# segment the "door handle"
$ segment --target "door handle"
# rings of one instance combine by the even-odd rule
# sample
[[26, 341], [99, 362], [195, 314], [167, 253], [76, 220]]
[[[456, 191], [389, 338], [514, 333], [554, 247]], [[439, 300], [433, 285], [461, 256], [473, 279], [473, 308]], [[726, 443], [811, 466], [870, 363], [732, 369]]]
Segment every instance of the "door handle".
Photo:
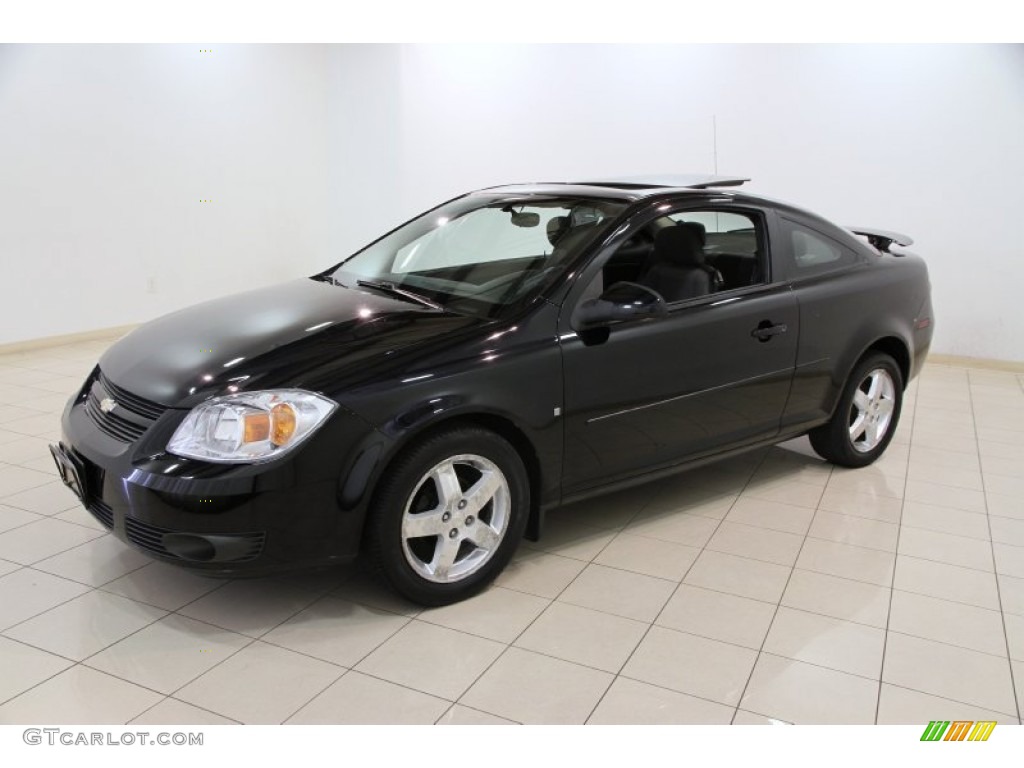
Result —
[[788, 328], [786, 324], [774, 324], [766, 320], [759, 323], [758, 327], [751, 331], [751, 336], [762, 342], [768, 342], [772, 337], [786, 332]]

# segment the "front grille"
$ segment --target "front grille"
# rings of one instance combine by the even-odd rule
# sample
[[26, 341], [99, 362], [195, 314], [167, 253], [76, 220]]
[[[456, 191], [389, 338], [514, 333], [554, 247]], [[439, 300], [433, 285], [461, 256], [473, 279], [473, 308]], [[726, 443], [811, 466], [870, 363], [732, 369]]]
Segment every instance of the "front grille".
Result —
[[[85, 403], [85, 412], [99, 429], [109, 436], [119, 441], [129, 443], [138, 440], [159, 416], [166, 411], [167, 407], [147, 400], [132, 394], [110, 382], [100, 371], [88, 387], [88, 393]], [[105, 413], [100, 406], [101, 402], [109, 398], [116, 403], [114, 410]]]
[[[171, 552], [164, 546], [163, 539], [164, 535], [176, 532], [142, 522], [130, 516], [125, 516], [125, 529], [128, 540], [146, 551], [165, 557], [180, 560], [184, 559]], [[230, 562], [242, 562], [252, 560], [258, 557], [262, 552], [266, 536], [265, 532], [240, 534], [222, 534], [234, 540], [243, 540], [245, 545], [236, 557], [231, 558]], [[217, 536], [220, 534], [205, 534], [211, 536]]]
[[87, 506], [88, 511], [107, 529], [112, 529], [114, 520], [112, 508], [99, 499], [92, 499]]
[[122, 442], [133, 442], [143, 435], [147, 427], [119, 416], [111, 412], [107, 413], [103, 412], [99, 405], [100, 398], [90, 393], [85, 406], [87, 414], [102, 432]]
[[137, 396], [113, 384], [101, 371], [98, 380], [101, 385], [114, 400], [122, 407], [150, 421], [154, 421], [166, 411], [167, 407], [147, 400]]

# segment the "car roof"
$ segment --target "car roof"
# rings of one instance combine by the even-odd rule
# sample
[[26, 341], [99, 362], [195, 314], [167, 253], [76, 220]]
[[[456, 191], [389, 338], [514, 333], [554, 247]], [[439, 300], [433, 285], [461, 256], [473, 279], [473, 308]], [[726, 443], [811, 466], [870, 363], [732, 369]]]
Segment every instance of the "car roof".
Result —
[[698, 174], [665, 174], [659, 175], [594, 178], [597, 180], [502, 185], [481, 189], [469, 194], [477, 195], [517, 196], [521, 195], [587, 197], [613, 199], [633, 203], [657, 196], [693, 196], [696, 200], [719, 199], [726, 198], [740, 204], [768, 206], [785, 215], [796, 215], [808, 222], [812, 222], [835, 238], [860, 248], [865, 247], [852, 233], [819, 215], [799, 206], [780, 200], [731, 189], [751, 180], [747, 177]]
[[633, 201], [651, 196], [673, 192], [702, 191], [719, 187], [739, 186], [751, 179], [746, 177], [699, 174], [664, 174], [646, 176], [596, 177], [591, 180], [502, 185], [478, 190], [477, 193], [518, 194], [575, 194], [616, 198]]

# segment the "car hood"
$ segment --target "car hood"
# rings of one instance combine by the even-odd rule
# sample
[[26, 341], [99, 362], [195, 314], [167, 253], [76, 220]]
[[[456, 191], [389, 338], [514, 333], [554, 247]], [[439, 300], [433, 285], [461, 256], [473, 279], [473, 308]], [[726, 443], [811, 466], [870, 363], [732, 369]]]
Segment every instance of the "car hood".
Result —
[[100, 359], [99, 367], [111, 382], [133, 394], [167, 406], [188, 407], [213, 395], [277, 387], [296, 387], [326, 392], [380, 370], [380, 360], [398, 358], [394, 353], [419, 343], [483, 324], [485, 320], [442, 312], [360, 289], [351, 289], [312, 279], [303, 279], [209, 301], [162, 317], [141, 326], [111, 346]]

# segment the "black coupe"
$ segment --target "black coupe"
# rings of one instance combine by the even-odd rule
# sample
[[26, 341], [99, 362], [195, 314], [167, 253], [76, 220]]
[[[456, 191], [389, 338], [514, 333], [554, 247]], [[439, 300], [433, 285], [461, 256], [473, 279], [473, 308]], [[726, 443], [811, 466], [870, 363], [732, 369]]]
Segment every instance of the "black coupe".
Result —
[[806, 433], [822, 457], [849, 468], [869, 464], [884, 452], [898, 423], [904, 387], [922, 366], [932, 335], [930, 288], [925, 262], [898, 248], [912, 242], [901, 234], [865, 228], [842, 228], [800, 208], [742, 193], [738, 177], [666, 177], [505, 186], [476, 191], [433, 208], [321, 274], [200, 304], [145, 324], [109, 348], [62, 414], [62, 441], [51, 448], [61, 477], [114, 535], [159, 559], [215, 574], [232, 575], [343, 561], [364, 552], [400, 594], [424, 604], [447, 604], [479, 591], [505, 567], [522, 537], [541, 537], [545, 511], [560, 504]]

